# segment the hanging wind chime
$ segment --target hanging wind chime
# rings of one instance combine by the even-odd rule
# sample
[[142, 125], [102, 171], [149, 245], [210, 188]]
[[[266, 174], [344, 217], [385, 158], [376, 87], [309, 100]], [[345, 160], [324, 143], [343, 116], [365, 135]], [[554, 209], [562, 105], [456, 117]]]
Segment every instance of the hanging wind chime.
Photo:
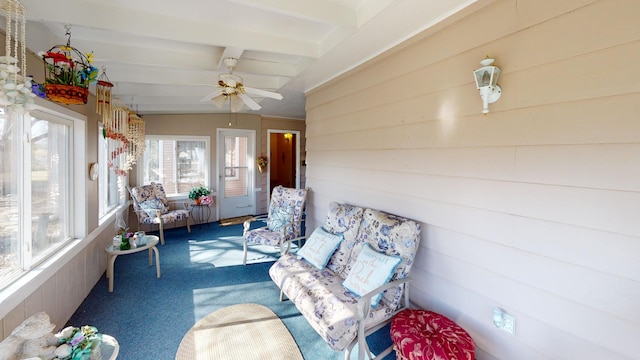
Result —
[[141, 117], [131, 110], [129, 114], [127, 138], [129, 142], [127, 159], [124, 167], [128, 170], [132, 168], [140, 157], [143, 155], [145, 148], [145, 124]]
[[128, 168], [125, 167], [128, 150], [128, 141], [127, 137], [128, 127], [128, 117], [129, 109], [123, 106], [116, 104], [111, 111], [111, 117], [104, 124], [105, 137], [107, 140], [109, 159], [108, 164], [109, 168], [113, 168], [115, 174], [119, 176], [126, 176]]
[[102, 74], [98, 77], [96, 87], [96, 110], [97, 114], [102, 115], [102, 119], [103, 125], [107, 122], [111, 116], [112, 89], [114, 85], [110, 81], [106, 73], [106, 69], [104, 66], [102, 69]]
[[0, 82], [2, 85], [0, 88], [0, 105], [6, 105], [19, 111], [30, 107], [35, 96], [32, 91], [32, 78], [25, 76], [26, 72], [26, 47], [25, 43], [26, 33], [26, 10], [19, 0], [4, 0], [0, 6], [0, 12], [6, 18], [5, 35], [5, 55], [0, 57]]
[[114, 173], [119, 176], [126, 176], [128, 171], [135, 165], [138, 159], [143, 155], [145, 147], [145, 127], [143, 119], [121, 103], [119, 99], [115, 98], [110, 112], [111, 116], [107, 119], [103, 119], [104, 130], [103, 135], [107, 141], [108, 151], [109, 157], [108, 166], [113, 169]]

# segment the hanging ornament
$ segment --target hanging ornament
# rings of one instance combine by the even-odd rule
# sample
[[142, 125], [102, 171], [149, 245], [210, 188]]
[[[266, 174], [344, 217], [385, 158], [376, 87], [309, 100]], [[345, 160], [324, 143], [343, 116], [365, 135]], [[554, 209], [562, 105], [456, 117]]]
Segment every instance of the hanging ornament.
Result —
[[19, 0], [4, 0], [0, 6], [0, 13], [6, 18], [5, 35], [5, 55], [0, 57], [0, 105], [6, 105], [19, 111], [30, 107], [33, 103], [33, 99], [36, 95], [32, 93], [32, 78], [23, 75], [26, 73], [26, 49], [25, 45], [26, 31], [26, 22], [25, 17], [26, 10]]
[[137, 161], [143, 154], [145, 149], [145, 124], [141, 117], [134, 112], [130, 110], [129, 115], [127, 138], [129, 142], [127, 160], [124, 167], [129, 171]]
[[104, 66], [102, 69], [102, 74], [97, 78], [96, 93], [96, 113], [102, 115], [103, 119], [103, 123], [108, 122], [108, 118], [111, 117], [111, 109], [112, 93], [113, 83], [111, 83], [106, 73], [106, 69]]
[[115, 174], [119, 176], [126, 176], [128, 169], [126, 166], [129, 142], [127, 138], [128, 128], [128, 119], [129, 109], [123, 106], [112, 107], [112, 115], [110, 121], [104, 125], [106, 133], [109, 155], [108, 167], [113, 168]]
[[67, 24], [65, 25], [67, 40], [66, 45], [56, 45], [46, 52], [40, 52], [39, 54], [43, 59], [45, 67], [45, 91], [48, 99], [64, 104], [87, 104], [88, 92], [89, 84], [96, 81], [98, 74], [98, 69], [92, 66], [93, 58], [93, 53], [83, 53], [77, 49], [71, 46], [71, 25]]

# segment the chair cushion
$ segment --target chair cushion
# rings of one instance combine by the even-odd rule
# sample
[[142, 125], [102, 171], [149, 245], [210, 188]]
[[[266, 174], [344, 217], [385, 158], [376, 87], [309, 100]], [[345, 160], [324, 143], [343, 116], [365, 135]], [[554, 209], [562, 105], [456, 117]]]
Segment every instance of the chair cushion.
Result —
[[319, 269], [323, 269], [326, 265], [330, 257], [344, 238], [340, 235], [333, 235], [318, 227], [306, 241], [303, 247], [298, 250], [297, 254]]
[[141, 218], [140, 222], [144, 224], [158, 224], [161, 222], [166, 224], [188, 219], [190, 215], [190, 211], [185, 209], [176, 209], [178, 210], [173, 210], [161, 215], [160, 217], [149, 217]]
[[162, 202], [158, 199], [153, 198], [143, 201], [139, 203], [140, 208], [150, 217], [156, 217], [158, 209], [161, 215], [167, 213], [167, 209]]
[[398, 359], [426, 360], [431, 359], [473, 360], [475, 355], [475, 343], [469, 334], [462, 328], [446, 317], [431, 311], [423, 310], [403, 310], [394, 316], [391, 325], [390, 333]]
[[[394, 273], [396, 267], [402, 259], [397, 256], [389, 256], [372, 250], [368, 244], [365, 244], [357, 258], [343, 284], [350, 291], [359, 296], [364, 295], [388, 282]], [[371, 306], [376, 308], [383, 293], [379, 293], [371, 299]]]
[[288, 237], [285, 235], [283, 240], [282, 233], [270, 231], [267, 227], [262, 227], [252, 230], [248, 231], [244, 236], [247, 243], [250, 244], [260, 244], [265, 245], [276, 246], [280, 244], [284, 240]]
[[[305, 261], [301, 261], [295, 254], [286, 254], [279, 258], [269, 270], [270, 277], [275, 282], [332, 349], [342, 351], [355, 339], [358, 330], [357, 311], [357, 304], [358, 298], [342, 286], [343, 279], [327, 268], [320, 270]], [[370, 312], [365, 321], [365, 329], [391, 318], [394, 310], [382, 305]]]
[[346, 269], [352, 250], [355, 246], [357, 234], [361, 224], [364, 211], [363, 208], [351, 205], [342, 204], [335, 202], [331, 202], [325, 220], [323, 227], [327, 232], [334, 234], [341, 234], [344, 239], [338, 248], [330, 258], [327, 267], [344, 279], [348, 275]]
[[[292, 223], [293, 219], [294, 207], [292, 206], [282, 206], [273, 208], [270, 216], [267, 221], [267, 226], [269, 230], [274, 231], [281, 231], [285, 225]], [[287, 231], [290, 232], [291, 230]]]
[[[305, 203], [306, 202], [307, 190], [305, 189], [286, 188], [282, 186], [276, 186], [272, 191], [271, 200], [269, 205], [268, 216], [269, 220], [274, 212], [275, 211], [288, 211], [287, 207], [293, 207], [293, 216], [291, 221], [293, 222], [293, 227], [285, 229], [287, 238], [294, 238], [300, 236], [301, 232], [301, 222], [303, 215]], [[282, 207], [286, 208], [282, 210], [275, 210]]]

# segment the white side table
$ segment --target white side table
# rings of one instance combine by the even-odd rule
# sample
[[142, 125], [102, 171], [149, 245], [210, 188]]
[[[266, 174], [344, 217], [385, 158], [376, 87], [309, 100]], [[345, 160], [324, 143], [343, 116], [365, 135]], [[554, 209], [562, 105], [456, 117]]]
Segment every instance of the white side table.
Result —
[[156, 246], [159, 241], [159, 237], [152, 235], [146, 235], [146, 245], [140, 246], [127, 250], [121, 250], [111, 245], [106, 247], [105, 251], [108, 257], [107, 262], [107, 268], [106, 275], [109, 280], [109, 292], [113, 292], [114, 272], [114, 263], [118, 255], [126, 255], [135, 253], [149, 249], [149, 266], [153, 266], [152, 254], [152, 250], [155, 254], [157, 278], [160, 278], [161, 274], [159, 252]]

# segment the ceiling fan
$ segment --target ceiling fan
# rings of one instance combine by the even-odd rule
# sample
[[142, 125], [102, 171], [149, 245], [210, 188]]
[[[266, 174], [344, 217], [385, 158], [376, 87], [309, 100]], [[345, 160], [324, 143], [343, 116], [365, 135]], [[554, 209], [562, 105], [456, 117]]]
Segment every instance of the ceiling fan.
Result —
[[211, 101], [221, 110], [228, 98], [230, 101], [231, 112], [237, 112], [242, 109], [243, 103], [252, 110], [258, 110], [262, 107], [252, 98], [248, 94], [280, 100], [283, 98], [281, 94], [274, 92], [243, 86], [243, 80], [240, 76], [233, 74], [233, 68], [237, 65], [238, 59], [234, 58], [224, 58], [224, 62], [230, 73], [219, 74], [218, 89], [200, 100], [204, 102]]

